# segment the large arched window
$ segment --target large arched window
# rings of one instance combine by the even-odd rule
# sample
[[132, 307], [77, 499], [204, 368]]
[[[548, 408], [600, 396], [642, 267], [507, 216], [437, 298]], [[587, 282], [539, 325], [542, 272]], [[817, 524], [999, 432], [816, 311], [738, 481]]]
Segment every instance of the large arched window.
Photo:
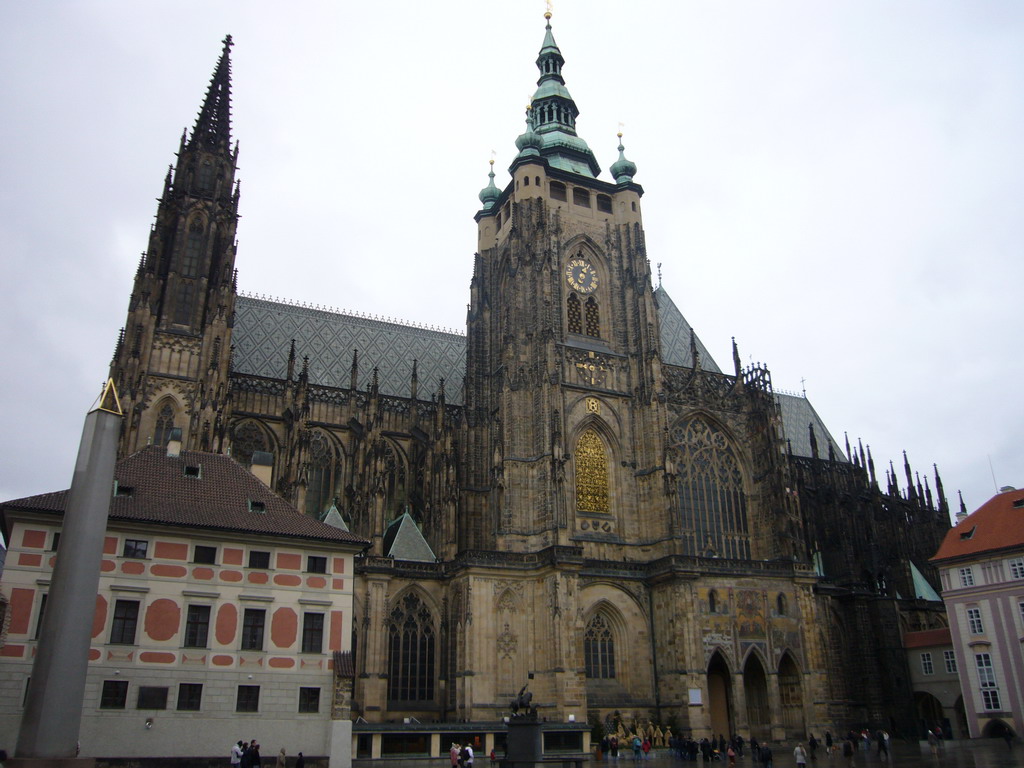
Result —
[[247, 467], [251, 465], [253, 453], [267, 450], [264, 432], [253, 421], [248, 421], [240, 426], [235, 430], [232, 442], [232, 456], [239, 463]]
[[679, 469], [677, 483], [679, 508], [686, 555], [750, 559], [750, 552], [746, 500], [740, 467], [733, 447], [722, 430], [699, 417], [677, 424], [671, 435]]
[[331, 506], [341, 479], [340, 464], [337, 460], [336, 452], [329, 438], [322, 432], [316, 431], [310, 436], [309, 451], [309, 467], [306, 494], [306, 513], [318, 517], [322, 516]]
[[174, 427], [174, 410], [170, 403], [166, 403], [158, 414], [154, 431], [153, 444], [163, 446], [167, 444], [171, 431]]
[[609, 622], [601, 613], [596, 613], [585, 629], [584, 645], [585, 674], [587, 678], [607, 679], [616, 677], [615, 652], [615, 644], [613, 632]]
[[575, 453], [576, 508], [579, 513], [609, 513], [608, 469], [604, 443], [594, 429], [587, 429], [578, 440]]
[[389, 644], [388, 649], [388, 699], [390, 703], [433, 701], [435, 694], [435, 629], [433, 617], [427, 606], [411, 591], [403, 597], [392, 611], [388, 619]]

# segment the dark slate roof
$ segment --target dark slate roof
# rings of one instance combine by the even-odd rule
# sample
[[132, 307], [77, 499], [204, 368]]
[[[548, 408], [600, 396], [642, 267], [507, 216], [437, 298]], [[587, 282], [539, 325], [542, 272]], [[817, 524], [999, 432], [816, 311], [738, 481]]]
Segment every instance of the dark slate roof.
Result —
[[[150, 446], [117, 462], [115, 474], [119, 494], [112, 498], [109, 516], [112, 520], [149, 523], [300, 538], [366, 546], [366, 540], [302, 514], [274, 493], [250, 472], [226, 455], [182, 450], [179, 457], [169, 457], [161, 446]], [[58, 491], [5, 502], [0, 508], [63, 514], [69, 491]], [[250, 500], [265, 505], [265, 513], [250, 510]], [[199, 477], [186, 476], [185, 467], [199, 467]]]
[[390, 523], [384, 535], [383, 544], [386, 555], [395, 559], [424, 562], [433, 562], [437, 559], [416, 523], [407, 512]]
[[980, 507], [949, 530], [935, 555], [930, 559], [934, 561], [971, 556], [1008, 549], [1024, 549], [1024, 490], [1009, 489], [1001, 492], [987, 501]]
[[359, 362], [358, 388], [368, 390], [374, 366], [378, 367], [378, 383], [382, 394], [409, 398], [413, 360], [417, 361], [419, 397], [426, 400], [439, 389], [439, 380], [444, 377], [446, 400], [461, 405], [466, 343], [464, 335], [452, 332], [278, 302], [239, 294], [236, 303], [233, 336], [233, 371], [281, 380], [286, 377], [291, 341], [295, 340], [298, 367], [304, 356], [308, 356], [310, 383], [347, 389], [350, 385], [353, 350], [358, 350]]
[[789, 441], [794, 455], [805, 457], [812, 457], [812, 453], [808, 425], [813, 424], [820, 458], [828, 459], [828, 446], [831, 442], [837, 461], [848, 461], [839, 445], [833, 438], [824, 423], [806, 397], [775, 392], [775, 397], [781, 412], [784, 437]]
[[[664, 363], [688, 368], [692, 368], [692, 358], [690, 344], [692, 328], [663, 287], [659, 286], [654, 292], [658, 302], [661, 344], [661, 358]], [[705, 370], [723, 373], [698, 336], [696, 338], [696, 344], [700, 359], [700, 367]]]

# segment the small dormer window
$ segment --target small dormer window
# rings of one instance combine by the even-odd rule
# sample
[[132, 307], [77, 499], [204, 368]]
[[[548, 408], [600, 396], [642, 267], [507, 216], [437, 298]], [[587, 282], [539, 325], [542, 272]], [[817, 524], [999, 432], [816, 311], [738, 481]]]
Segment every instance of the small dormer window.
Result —
[[184, 476], [197, 479], [201, 477], [201, 465], [186, 465], [184, 468]]
[[1024, 497], [1014, 500], [1012, 503], [1012, 508], [1019, 509], [1024, 508]]
[[265, 502], [261, 501], [253, 500], [249, 500], [249, 508], [251, 512], [262, 514], [266, 514], [266, 506]]
[[134, 492], [134, 488], [130, 486], [122, 485], [118, 484], [115, 480], [115, 490], [114, 495], [117, 497], [131, 497]]
[[972, 526], [969, 530], [960, 533], [960, 540], [968, 540], [972, 538], [976, 530], [976, 526]]

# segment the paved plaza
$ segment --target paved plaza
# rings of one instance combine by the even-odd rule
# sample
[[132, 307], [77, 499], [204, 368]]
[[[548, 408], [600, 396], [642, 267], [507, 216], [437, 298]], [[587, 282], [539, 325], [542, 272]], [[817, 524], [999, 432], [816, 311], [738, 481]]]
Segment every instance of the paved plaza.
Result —
[[[1024, 768], [1024, 745], [1018, 740], [1010, 750], [1002, 739], [984, 739], [972, 741], [947, 742], [939, 755], [933, 757], [926, 744], [922, 747], [917, 743], [891, 742], [891, 759], [879, 759], [873, 747], [870, 754], [860, 749], [854, 757], [852, 764], [840, 755], [828, 759], [819, 753], [817, 760], [807, 762], [809, 768]], [[662, 750], [652, 758], [638, 762], [644, 768], [698, 768], [704, 764], [680, 759], [669, 754], [667, 750]], [[773, 768], [796, 768], [792, 752], [795, 742], [791, 744], [772, 743]], [[746, 749], [743, 757], [737, 760], [737, 768], [763, 768], [759, 762], [755, 763]], [[602, 763], [618, 764], [618, 768], [633, 768], [632, 756], [623, 755], [616, 761], [601, 760]], [[711, 768], [726, 768], [726, 762], [712, 762]]]

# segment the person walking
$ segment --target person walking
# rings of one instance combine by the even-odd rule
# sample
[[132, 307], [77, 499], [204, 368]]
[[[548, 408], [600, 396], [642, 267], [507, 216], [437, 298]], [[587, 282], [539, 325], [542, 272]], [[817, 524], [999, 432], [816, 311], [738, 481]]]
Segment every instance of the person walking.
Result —
[[305, 768], [305, 762], [304, 757], [302, 751], [298, 752], [294, 768]]
[[457, 768], [459, 763], [460, 748], [459, 744], [453, 742], [451, 746], [449, 751], [450, 757], [451, 768]]
[[230, 763], [233, 768], [239, 768], [241, 762], [244, 749], [243, 746], [243, 741], [239, 741], [234, 745], [232, 746], [230, 756]]
[[816, 752], [818, 744], [817, 740], [812, 733], [808, 735], [809, 737], [808, 745], [810, 757], [812, 761], [816, 761]]
[[769, 743], [765, 743], [760, 746], [760, 751], [763, 768], [773, 768], [773, 755]]
[[825, 739], [827, 756], [831, 758], [833, 754], [833, 748], [834, 744], [833, 739], [831, 732], [827, 730], [825, 733]]
[[285, 750], [282, 746], [276, 759], [275, 768], [286, 768], [287, 764], [287, 759]]
[[802, 742], [795, 747], [793, 753], [796, 764], [796, 768], [806, 768], [807, 757], [807, 753], [803, 746]]
[[462, 761], [465, 768], [472, 768], [474, 760], [474, 755], [472, 747], [468, 742], [467, 744], [463, 746], [461, 751]]

